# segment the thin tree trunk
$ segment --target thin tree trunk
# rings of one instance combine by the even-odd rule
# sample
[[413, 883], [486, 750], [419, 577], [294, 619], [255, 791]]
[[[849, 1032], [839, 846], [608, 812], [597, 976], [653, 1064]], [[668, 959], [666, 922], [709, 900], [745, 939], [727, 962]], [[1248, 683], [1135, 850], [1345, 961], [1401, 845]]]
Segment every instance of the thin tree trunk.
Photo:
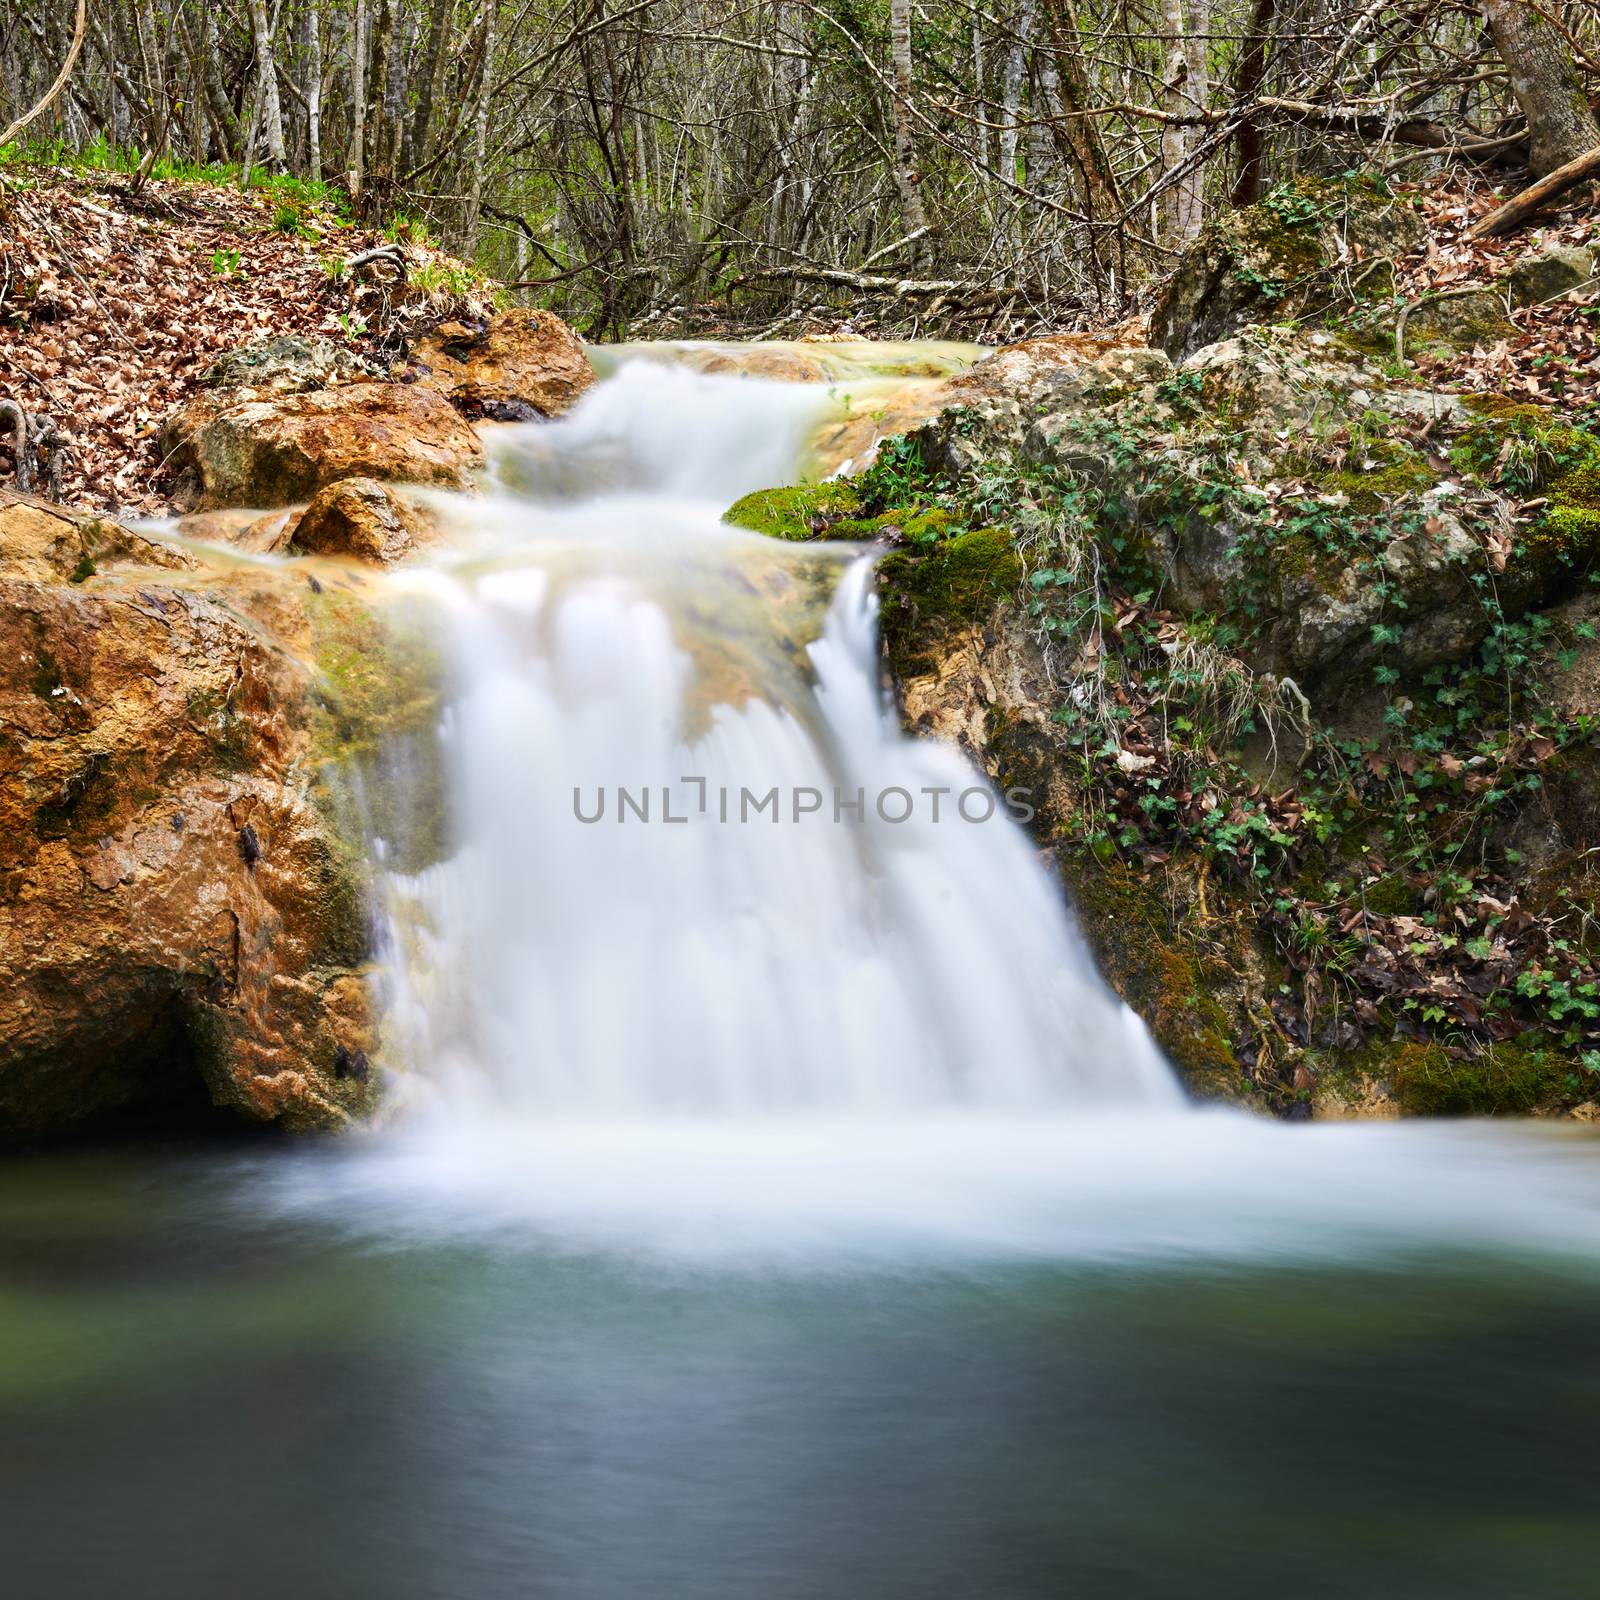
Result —
[[470, 262], [476, 253], [488, 144], [488, 122], [497, 38], [497, 0], [484, 0], [482, 31], [482, 65], [474, 114], [472, 155], [467, 202], [463, 222], [463, 254]]
[[367, 41], [367, 21], [366, 0], [356, 0], [351, 36], [351, 90], [352, 124], [348, 181], [352, 198], [358, 201], [362, 198], [365, 178], [365, 141], [366, 95], [365, 76]]
[[[1255, 0], [1248, 34], [1243, 44], [1235, 80], [1234, 101], [1246, 105], [1260, 94], [1265, 84], [1272, 51], [1272, 40], [1276, 11], [1276, 0]], [[1264, 159], [1264, 136], [1260, 125], [1253, 117], [1241, 125], [1235, 139], [1237, 171], [1231, 194], [1234, 206], [1250, 205], [1260, 198]]]
[[1536, 177], [1543, 177], [1600, 145], [1600, 126], [1588, 105], [1571, 52], [1548, 20], [1523, 0], [1482, 0], [1482, 8], [1496, 47], [1508, 69], [1512, 90], [1528, 123], [1530, 138], [1530, 168]]
[[268, 164], [276, 174], [287, 171], [287, 157], [272, 36], [272, 27], [265, 0], [251, 0], [250, 11], [255, 44], [257, 82], [258, 124], [265, 138]]
[[322, 176], [321, 155], [322, 48], [321, 35], [320, 0], [309, 0], [307, 15], [307, 173], [312, 182], [319, 182]]
[[919, 268], [928, 258], [926, 238], [927, 221], [919, 186], [919, 175], [916, 169], [911, 110], [913, 91], [912, 54], [910, 28], [910, 0], [891, 0], [891, 51], [894, 92], [894, 126], [895, 176], [901, 207], [903, 228], [907, 235], [917, 235], [917, 241], [913, 248], [913, 261]]
[[395, 26], [396, 0], [378, 0], [377, 24], [373, 41], [372, 60], [373, 76], [367, 120], [369, 138], [366, 162], [371, 186], [379, 190], [379, 204], [383, 204], [382, 185], [390, 173], [387, 148], [387, 103], [390, 62]]
[[403, 172], [409, 173], [427, 159], [428, 141], [435, 106], [440, 95], [448, 24], [453, 8], [452, 0], [434, 0], [417, 108], [409, 126], [401, 166]]

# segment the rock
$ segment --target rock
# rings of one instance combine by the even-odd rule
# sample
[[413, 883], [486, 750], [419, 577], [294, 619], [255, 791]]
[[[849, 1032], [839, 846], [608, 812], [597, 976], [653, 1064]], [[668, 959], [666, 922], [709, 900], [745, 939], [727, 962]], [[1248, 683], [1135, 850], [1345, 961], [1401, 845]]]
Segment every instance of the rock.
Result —
[[1507, 314], [1503, 296], [1487, 289], [1442, 296], [1413, 306], [1406, 317], [1403, 347], [1408, 359], [1420, 354], [1451, 355], [1487, 348], [1514, 335], [1516, 331]]
[[1514, 306], [1519, 307], [1542, 304], [1594, 282], [1597, 268], [1595, 260], [1586, 248], [1553, 246], [1537, 254], [1523, 259], [1511, 268], [1504, 281]]
[[185, 554], [102, 516], [74, 511], [31, 496], [0, 490], [0, 572], [37, 581], [63, 580], [72, 583], [84, 582], [103, 566], [121, 564], [180, 570], [195, 565]]
[[223, 354], [205, 373], [201, 383], [208, 388], [241, 391], [237, 397], [298, 393], [356, 381], [371, 375], [365, 364], [346, 348], [327, 339], [275, 334], [258, 340], [240, 349]]
[[178, 536], [204, 544], [227, 546], [254, 554], [270, 554], [286, 547], [292, 534], [297, 513], [296, 508], [281, 508], [266, 513], [239, 507], [182, 515], [174, 520], [171, 530]]
[[1388, 293], [1394, 280], [1389, 263], [1419, 246], [1424, 234], [1420, 220], [1375, 182], [1301, 179], [1252, 206], [1220, 211], [1183, 255], [1158, 296], [1151, 318], [1150, 340], [1177, 361], [1253, 323], [1275, 323], [1317, 316], [1356, 299]]
[[378, 564], [391, 564], [413, 553], [429, 525], [425, 512], [386, 486], [369, 478], [346, 478], [319, 491], [294, 525], [291, 549], [297, 553], [351, 556]]
[[0, 1004], [0, 1143], [49, 1137], [136, 1117], [216, 1108], [292, 1128], [336, 1128], [370, 1110], [379, 1087], [348, 1067], [376, 1046], [363, 969], [369, 953], [362, 852], [346, 834], [328, 784], [371, 734], [361, 688], [369, 676], [392, 691], [386, 715], [429, 714], [382, 646], [354, 596], [319, 595], [290, 571], [165, 572], [147, 582], [41, 579], [53, 536], [44, 528], [34, 557], [18, 557], [14, 524], [0, 511], [6, 559], [0, 565]]
[[427, 389], [388, 383], [365, 382], [259, 400], [235, 401], [229, 392], [202, 394], [175, 411], [163, 429], [162, 447], [174, 470], [192, 482], [201, 508], [237, 506], [272, 507], [310, 500], [320, 488], [345, 478], [358, 477], [459, 489], [469, 486], [471, 472], [483, 463], [482, 447], [471, 428], [442, 396]]
[[596, 378], [580, 340], [562, 320], [546, 310], [519, 309], [497, 314], [481, 324], [446, 322], [415, 343], [410, 359], [417, 386], [442, 393], [467, 414], [499, 420], [527, 420], [557, 416], [569, 409]]

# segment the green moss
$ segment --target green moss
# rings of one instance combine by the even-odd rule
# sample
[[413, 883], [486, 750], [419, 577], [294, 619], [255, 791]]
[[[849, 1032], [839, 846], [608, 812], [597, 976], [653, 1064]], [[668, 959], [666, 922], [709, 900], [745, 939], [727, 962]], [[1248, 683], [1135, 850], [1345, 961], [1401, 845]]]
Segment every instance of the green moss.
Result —
[[1523, 1115], [1572, 1101], [1572, 1064], [1552, 1050], [1528, 1047], [1513, 1041], [1495, 1044], [1470, 1059], [1456, 1060], [1440, 1045], [1411, 1042], [1374, 1052], [1405, 1115], [1423, 1116]]
[[723, 521], [766, 536], [790, 540], [807, 540], [822, 537], [856, 537], [851, 534], [831, 532], [836, 523], [861, 515], [864, 509], [861, 494], [855, 484], [847, 480], [831, 480], [820, 485], [771, 488], [753, 492], [740, 499], [724, 514]]
[[1547, 503], [1541, 516], [1523, 536], [1523, 558], [1535, 576], [1545, 583], [1567, 571], [1587, 572], [1600, 563], [1600, 439], [1583, 427], [1560, 423], [1545, 407], [1510, 401], [1502, 396], [1472, 396], [1465, 403], [1478, 419], [1460, 434], [1451, 452], [1453, 466], [1509, 493], [1543, 496]]
[[1390, 874], [1365, 887], [1362, 893], [1364, 907], [1370, 913], [1381, 916], [1410, 914], [1415, 904], [1415, 892], [1401, 874]]
[[882, 584], [895, 603], [914, 605], [920, 613], [959, 623], [979, 620], [998, 600], [1015, 593], [1023, 578], [1023, 564], [1008, 530], [987, 528], [962, 533], [923, 550], [909, 548], [893, 550], [879, 566]]
[[1323, 492], [1343, 494], [1352, 510], [1365, 514], [1372, 514], [1387, 508], [1393, 501], [1431, 489], [1439, 480], [1438, 474], [1420, 453], [1395, 441], [1377, 441], [1368, 448], [1368, 457], [1378, 464], [1369, 470], [1357, 466], [1323, 474], [1314, 481]]
[[86, 551], [80, 557], [70, 576], [69, 581], [75, 584], [80, 584], [96, 574], [97, 568], [93, 559]]
[[1091, 860], [1067, 871], [1069, 885], [1085, 931], [1105, 973], [1117, 992], [1144, 1019], [1190, 1089], [1198, 1098], [1237, 1101], [1249, 1089], [1231, 1039], [1228, 1015], [1215, 997], [1218, 986], [1209, 972], [1209, 959], [1172, 927], [1164, 904], [1123, 862]]

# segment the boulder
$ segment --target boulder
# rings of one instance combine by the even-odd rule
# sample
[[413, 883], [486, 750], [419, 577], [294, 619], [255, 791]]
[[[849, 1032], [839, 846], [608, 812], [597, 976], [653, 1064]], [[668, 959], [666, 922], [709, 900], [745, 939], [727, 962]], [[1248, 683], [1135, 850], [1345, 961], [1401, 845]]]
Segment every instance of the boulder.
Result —
[[569, 409], [596, 378], [580, 340], [561, 319], [546, 311], [518, 308], [473, 324], [446, 321], [414, 344], [409, 370], [418, 386], [443, 394], [468, 415], [506, 421], [554, 417]]
[[1387, 294], [1393, 287], [1392, 260], [1417, 248], [1425, 235], [1421, 221], [1379, 183], [1365, 180], [1335, 181], [1302, 178], [1249, 207], [1220, 211], [1183, 254], [1158, 296], [1151, 318], [1150, 340], [1177, 361], [1252, 324], [1305, 320], [1361, 298]]
[[324, 338], [304, 338], [292, 335], [272, 335], [222, 355], [206, 372], [201, 380], [203, 387], [236, 391], [236, 398], [304, 392], [359, 380], [372, 375], [370, 369], [347, 348]]
[[1513, 305], [1519, 307], [1542, 304], [1574, 290], [1593, 284], [1598, 270], [1596, 260], [1586, 248], [1553, 246], [1537, 254], [1524, 258], [1512, 267], [1504, 280]]
[[365, 382], [262, 399], [237, 399], [234, 391], [205, 391], [178, 409], [163, 427], [162, 449], [173, 469], [187, 481], [201, 508], [239, 506], [270, 507], [308, 501], [325, 485], [353, 477], [463, 489], [483, 460], [482, 447], [472, 429], [442, 396], [427, 389], [389, 383]]
[[72, 510], [29, 495], [0, 490], [0, 573], [33, 580], [83, 583], [103, 565], [120, 561], [157, 568], [182, 569], [195, 565], [190, 558], [150, 537], [123, 526], [104, 516]]
[[[351, 745], [355, 711], [308, 664], [342, 660], [328, 627], [349, 612], [286, 570], [166, 571], [61, 578], [54, 534], [40, 523], [34, 554], [26, 555], [15, 509], [0, 515], [0, 905], [0, 1142], [12, 1143], [127, 1124], [132, 1119], [224, 1112], [292, 1128], [337, 1128], [370, 1109], [378, 1086], [368, 1065], [375, 1041], [364, 971], [369, 942], [362, 851], [346, 834], [328, 784], [331, 760]], [[389, 682], [396, 676], [366, 636], [348, 651]]]
[[426, 512], [383, 484], [369, 478], [346, 478], [319, 491], [294, 525], [291, 549], [296, 553], [350, 556], [384, 566], [413, 554], [429, 526]]
[[[1503, 295], [1486, 288], [1448, 293], [1413, 304], [1405, 314], [1403, 352], [1408, 359], [1423, 354], [1445, 357], [1488, 348], [1515, 335], [1516, 329], [1510, 321]], [[1386, 319], [1389, 327], [1395, 326], [1397, 318]]]

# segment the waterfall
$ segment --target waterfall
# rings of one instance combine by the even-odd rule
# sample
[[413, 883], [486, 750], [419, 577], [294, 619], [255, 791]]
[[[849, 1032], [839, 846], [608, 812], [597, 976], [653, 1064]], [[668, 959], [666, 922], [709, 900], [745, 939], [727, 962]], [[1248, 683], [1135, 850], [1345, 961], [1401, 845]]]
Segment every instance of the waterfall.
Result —
[[785, 545], [724, 526], [719, 515], [738, 494], [790, 478], [833, 401], [825, 387], [714, 375], [643, 361], [622, 365], [565, 419], [496, 433], [492, 493], [448, 508], [459, 535], [447, 555], [405, 581], [426, 596], [448, 673], [438, 734], [449, 809], [445, 858], [387, 878], [389, 1056], [404, 1082], [446, 1112], [479, 1117], [628, 1119], [880, 1114], [1178, 1104], [1179, 1090], [1141, 1024], [1100, 982], [1057, 888], [1014, 818], [1027, 799], [999, 794], [954, 749], [904, 736], [881, 684], [870, 556], [854, 545]]

